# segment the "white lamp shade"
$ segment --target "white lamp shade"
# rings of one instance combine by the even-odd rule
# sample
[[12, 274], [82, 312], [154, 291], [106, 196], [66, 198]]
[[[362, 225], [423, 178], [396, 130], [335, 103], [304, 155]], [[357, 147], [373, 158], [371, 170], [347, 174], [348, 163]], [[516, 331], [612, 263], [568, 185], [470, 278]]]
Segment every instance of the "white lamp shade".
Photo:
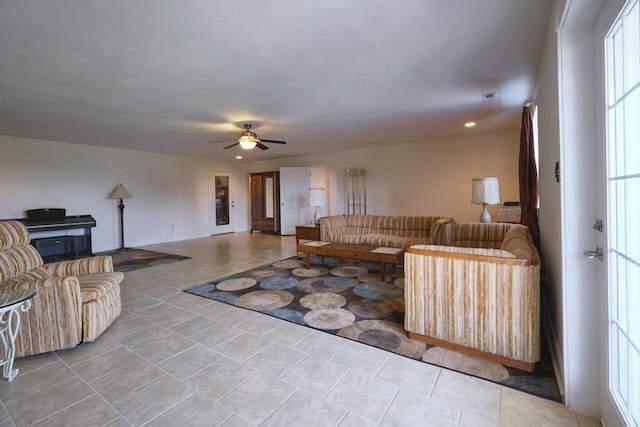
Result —
[[121, 184], [116, 187], [108, 197], [110, 199], [126, 199], [131, 198], [133, 197], [122, 184]]
[[325, 188], [314, 187], [309, 189], [308, 205], [314, 207], [320, 207], [325, 206], [326, 202]]
[[499, 190], [499, 185], [498, 178], [494, 177], [486, 177], [482, 178], [474, 178], [472, 181], [472, 204], [485, 204], [494, 205], [500, 203]]

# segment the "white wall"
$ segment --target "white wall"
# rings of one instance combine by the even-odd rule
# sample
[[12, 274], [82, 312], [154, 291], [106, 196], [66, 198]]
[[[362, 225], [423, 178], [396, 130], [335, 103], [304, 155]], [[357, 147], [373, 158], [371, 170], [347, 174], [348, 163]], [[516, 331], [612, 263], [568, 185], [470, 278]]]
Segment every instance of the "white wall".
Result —
[[[66, 208], [68, 215], [91, 214], [98, 224], [93, 230], [93, 250], [97, 252], [119, 247], [119, 213], [116, 200], [106, 199], [116, 185], [122, 183], [134, 197], [125, 201], [124, 219], [125, 225], [125, 245], [133, 247], [162, 242], [206, 236], [209, 228], [208, 172], [214, 169], [235, 170], [240, 180], [246, 175], [245, 166], [192, 157], [37, 140], [4, 136], [0, 136], [0, 218], [23, 218], [25, 210], [40, 208]], [[237, 186], [236, 212], [247, 212], [247, 183]], [[236, 219], [236, 227], [240, 230], [248, 229], [247, 215], [239, 214]]]
[[[550, 328], [554, 357], [554, 366], [563, 393], [564, 363], [563, 334], [562, 255], [561, 222], [561, 185], [555, 178], [555, 163], [560, 161], [560, 116], [558, 86], [558, 43], [555, 25], [564, 8], [564, 1], [554, 1], [547, 26], [539, 73], [535, 100], [538, 108], [539, 178], [540, 208], [539, 219], [542, 265], [542, 293], [545, 303], [543, 316], [549, 316], [546, 326]], [[561, 164], [561, 178], [564, 172]]]
[[[509, 131], [480, 134], [422, 142], [363, 148], [363, 149], [288, 158], [272, 161], [254, 162], [251, 166], [254, 171], [276, 170], [282, 166], [334, 166], [337, 174], [335, 193], [327, 196], [335, 197], [336, 207], [331, 209], [334, 214], [344, 213], [344, 172], [346, 168], [362, 168], [366, 170], [367, 213], [385, 215], [436, 215], [451, 216], [460, 221], [477, 221], [483, 208], [470, 203], [472, 177], [497, 176], [500, 180], [501, 201], [510, 200], [519, 200], [518, 175], [519, 129]], [[493, 219], [497, 220], [497, 205], [489, 208]]]

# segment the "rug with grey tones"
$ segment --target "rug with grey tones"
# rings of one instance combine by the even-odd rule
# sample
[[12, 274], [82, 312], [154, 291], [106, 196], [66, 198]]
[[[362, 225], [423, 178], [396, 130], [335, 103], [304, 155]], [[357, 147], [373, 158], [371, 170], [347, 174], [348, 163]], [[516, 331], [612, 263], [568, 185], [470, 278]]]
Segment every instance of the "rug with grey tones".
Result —
[[347, 338], [418, 360], [482, 378], [542, 397], [556, 401], [561, 400], [551, 363], [546, 351], [542, 361], [537, 364], [535, 372], [530, 373], [497, 363], [487, 361], [409, 339], [404, 329], [404, 280], [402, 268], [397, 268], [390, 276], [388, 271], [382, 282], [379, 263], [351, 261], [337, 258], [325, 257], [324, 262], [318, 257], [312, 256], [310, 268], [305, 268], [303, 257], [295, 257], [267, 264], [235, 275], [196, 286], [184, 291], [193, 294], [247, 309], [253, 310], [305, 326]]

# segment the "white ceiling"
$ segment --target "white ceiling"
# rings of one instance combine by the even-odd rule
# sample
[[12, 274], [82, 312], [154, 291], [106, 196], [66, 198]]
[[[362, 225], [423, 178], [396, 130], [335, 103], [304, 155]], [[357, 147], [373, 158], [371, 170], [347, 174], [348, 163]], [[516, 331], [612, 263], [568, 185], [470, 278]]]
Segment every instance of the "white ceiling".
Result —
[[[252, 123], [259, 137], [287, 141], [287, 145], [270, 145], [269, 151], [251, 150], [250, 157], [257, 160], [389, 144], [420, 141], [466, 133], [518, 128], [522, 104], [533, 92], [550, 0], [167, 0], [0, 0], [0, 134], [225, 159], [248, 153], [237, 146], [224, 151], [225, 143], [211, 144], [207, 141], [235, 139], [244, 123]], [[483, 102], [482, 93], [497, 92], [494, 102]], [[462, 125], [469, 119], [479, 123], [472, 131]]]

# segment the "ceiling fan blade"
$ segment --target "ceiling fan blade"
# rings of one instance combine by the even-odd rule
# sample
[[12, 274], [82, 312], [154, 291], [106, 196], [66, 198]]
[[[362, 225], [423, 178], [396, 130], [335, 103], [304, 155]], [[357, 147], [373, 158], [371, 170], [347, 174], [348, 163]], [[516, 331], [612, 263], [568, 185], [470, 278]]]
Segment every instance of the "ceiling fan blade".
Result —
[[262, 150], [266, 150], [270, 148], [269, 147], [259, 142], [255, 145]]
[[261, 143], [262, 142], [273, 143], [282, 144], [286, 144], [286, 142], [284, 141], [273, 140], [265, 139], [260, 138]]
[[209, 141], [209, 143], [218, 143], [227, 142], [236, 141], [236, 139], [226, 139], [228, 140], [223, 140]]
[[239, 144], [239, 142], [236, 142], [232, 144], [225, 147], [223, 148], [226, 149], [231, 148]]

